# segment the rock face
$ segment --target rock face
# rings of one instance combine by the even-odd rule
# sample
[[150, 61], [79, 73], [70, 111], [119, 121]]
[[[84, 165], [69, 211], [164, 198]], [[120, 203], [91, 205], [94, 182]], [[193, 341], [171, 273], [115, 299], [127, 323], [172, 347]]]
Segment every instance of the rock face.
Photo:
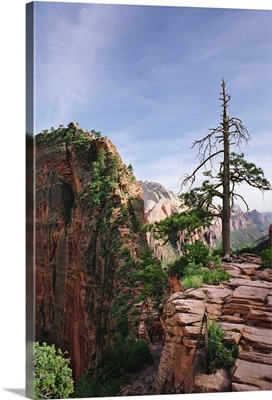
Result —
[[[170, 191], [164, 188], [161, 184], [154, 182], [142, 181], [138, 181], [141, 185], [143, 193], [144, 206], [145, 210], [145, 215], [148, 223], [152, 223], [156, 221], [160, 221], [170, 216], [174, 213], [181, 211], [180, 201], [177, 195]], [[165, 261], [170, 261], [175, 258], [175, 254], [173, 248], [168, 244], [164, 244], [162, 241], [154, 239], [152, 235], [148, 231], [147, 235], [147, 239], [149, 246], [153, 251], [155, 256], [160, 260]]]
[[[248, 256], [246, 262], [224, 264], [232, 279], [217, 286], [211, 285], [204, 285], [198, 289], [190, 289], [172, 294], [167, 300], [164, 307], [164, 313], [161, 319], [165, 334], [165, 345], [163, 349], [156, 381], [156, 393], [202, 393], [228, 391], [241, 391], [272, 390], [271, 380], [272, 372], [271, 360], [272, 340], [271, 332], [272, 314], [271, 306], [272, 302], [272, 273], [270, 269], [260, 271], [260, 260], [253, 256]], [[226, 341], [239, 346], [238, 356], [235, 364], [228, 375], [224, 370], [217, 371], [215, 375], [206, 373], [206, 361], [203, 340], [199, 342], [204, 312], [206, 313], [209, 321], [216, 320], [226, 332]]]
[[68, 129], [62, 129], [37, 135], [35, 141], [35, 198], [36, 258], [35, 262], [36, 278], [36, 339], [54, 343], [69, 354], [75, 378], [79, 378], [86, 369], [90, 368], [106, 346], [110, 345], [119, 327], [118, 314], [121, 298], [129, 305], [129, 298], [132, 302], [138, 287], [133, 287], [129, 280], [129, 275], [137, 266], [141, 250], [146, 244], [145, 237], [139, 232], [139, 228], [145, 221], [141, 187], [122, 162], [113, 144], [106, 138], [96, 138], [93, 134], [83, 131], [75, 124], [70, 124]]

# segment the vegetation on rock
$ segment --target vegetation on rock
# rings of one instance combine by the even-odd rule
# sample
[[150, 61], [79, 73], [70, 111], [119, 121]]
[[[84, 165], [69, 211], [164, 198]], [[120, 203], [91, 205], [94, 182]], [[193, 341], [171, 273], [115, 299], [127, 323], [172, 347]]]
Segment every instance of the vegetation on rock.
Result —
[[262, 261], [261, 264], [261, 269], [269, 268], [272, 269], [272, 250], [270, 247], [269, 249], [265, 249], [260, 252], [260, 256]]
[[219, 324], [212, 320], [208, 327], [208, 332], [209, 354], [209, 366], [210, 372], [216, 372], [217, 369], [223, 368], [228, 370], [234, 366], [235, 362], [238, 352], [238, 347], [235, 345], [229, 345], [223, 340], [226, 336], [226, 332], [221, 328]]
[[87, 397], [102, 397], [115, 396], [117, 395], [121, 385], [129, 381], [131, 373], [137, 372], [143, 368], [143, 366], [152, 362], [152, 356], [148, 344], [143, 340], [136, 340], [136, 336], [132, 334], [125, 338], [122, 334], [119, 334], [113, 346], [105, 351], [94, 368], [85, 373], [85, 375], [77, 382], [74, 397], [78, 398]]
[[169, 267], [169, 274], [172, 276], [178, 276], [182, 281], [182, 283], [186, 289], [192, 287], [200, 287], [203, 283], [212, 284], [217, 284], [222, 281], [229, 279], [229, 275], [225, 269], [221, 264], [219, 256], [214, 256], [204, 244], [199, 241], [196, 241], [192, 244], [184, 244], [184, 255], [175, 260]]

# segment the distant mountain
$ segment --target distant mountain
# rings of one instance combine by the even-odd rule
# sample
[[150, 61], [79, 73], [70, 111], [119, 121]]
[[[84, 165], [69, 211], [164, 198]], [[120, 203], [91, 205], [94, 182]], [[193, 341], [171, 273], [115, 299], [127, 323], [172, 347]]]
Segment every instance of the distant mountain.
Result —
[[[268, 230], [272, 220], [272, 212], [260, 213], [256, 209], [250, 212], [243, 212], [239, 205], [234, 205], [231, 216], [231, 243], [233, 248], [240, 248], [246, 246], [257, 244], [261, 238], [265, 238], [268, 234]], [[149, 223], [162, 220], [176, 212], [180, 212], [182, 209], [178, 195], [168, 190], [159, 183], [146, 181], [145, 182], [139, 181], [142, 187], [146, 218]], [[213, 247], [220, 245], [221, 237], [221, 219], [215, 218], [212, 226], [208, 228], [203, 229], [199, 235], [196, 235], [195, 239], [199, 239]], [[159, 242], [149, 236], [149, 244], [155, 251], [158, 257], [163, 260], [168, 259], [171, 254], [170, 248], [166, 252]]]
[[267, 230], [269, 226], [272, 222], [272, 211], [270, 214], [269, 212], [265, 213], [258, 212], [255, 208], [254, 210], [249, 212], [248, 214], [253, 223], [261, 229], [263, 230]]

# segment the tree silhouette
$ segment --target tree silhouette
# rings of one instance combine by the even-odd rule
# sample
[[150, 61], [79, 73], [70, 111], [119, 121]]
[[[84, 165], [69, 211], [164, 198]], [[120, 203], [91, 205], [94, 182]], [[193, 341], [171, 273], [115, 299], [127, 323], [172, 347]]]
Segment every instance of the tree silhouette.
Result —
[[[238, 154], [230, 151], [232, 147], [240, 147], [243, 143], [248, 144], [250, 137], [247, 130], [240, 119], [235, 117], [229, 117], [227, 112], [228, 106], [231, 96], [226, 93], [226, 85], [224, 79], [222, 79], [222, 91], [221, 95], [222, 107], [221, 124], [216, 128], [212, 128], [208, 134], [203, 138], [194, 142], [192, 148], [196, 146], [198, 147], [199, 164], [192, 173], [186, 176], [183, 181], [181, 191], [186, 184], [190, 184], [190, 190], [180, 195], [184, 207], [184, 211], [178, 214], [177, 213], [163, 221], [152, 224], [147, 227], [158, 238], [166, 238], [172, 242], [176, 240], [182, 231], [187, 230], [189, 233], [204, 226], [208, 226], [214, 217], [219, 217], [222, 221], [222, 257], [229, 260], [230, 254], [230, 222], [231, 210], [234, 204], [235, 199], [240, 198], [244, 203], [249, 211], [248, 205], [243, 196], [236, 191], [236, 187], [241, 183], [245, 183], [264, 192], [271, 189], [270, 183], [264, 176], [264, 172], [253, 163], [247, 162], [244, 158], [244, 153]], [[201, 187], [192, 188], [196, 178], [197, 172], [205, 166], [205, 170], [203, 174], [208, 178], [203, 182]], [[215, 163], [217, 156], [221, 156], [220, 162]], [[206, 169], [209, 164], [210, 169]]]

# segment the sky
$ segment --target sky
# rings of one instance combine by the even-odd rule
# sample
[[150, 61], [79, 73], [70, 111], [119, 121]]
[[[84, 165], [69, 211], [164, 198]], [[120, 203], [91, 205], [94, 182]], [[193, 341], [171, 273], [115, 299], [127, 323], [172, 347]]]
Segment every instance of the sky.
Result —
[[[220, 57], [212, 57], [210, 65], [215, 61], [222, 65], [212, 74], [204, 73], [204, 61], [202, 57], [204, 79], [195, 74], [192, 84], [187, 80], [191, 72], [187, 64], [181, 65], [187, 76], [180, 76], [190, 87], [183, 95], [191, 98], [190, 104], [183, 100], [176, 112], [179, 118], [174, 125], [173, 112], [170, 108], [174, 96], [167, 98], [170, 114], [164, 114], [164, 118], [173, 122], [164, 133], [165, 139], [172, 143], [171, 136], [178, 133], [178, 138], [172, 148], [172, 157], [166, 159], [154, 136], [153, 141], [154, 150], [149, 152], [149, 158], [143, 158], [143, 168], [140, 162], [136, 163], [136, 156], [140, 158], [146, 151], [144, 146], [140, 146], [141, 152], [134, 152], [131, 143], [135, 145], [140, 128], [132, 135], [135, 119], [129, 117], [130, 124], [124, 122], [127, 113], [113, 123], [114, 116], [109, 114], [102, 115], [105, 105], [91, 97], [92, 93], [103, 95], [97, 89], [98, 85], [106, 87], [106, 75], [90, 90], [90, 78], [86, 79], [87, 84], [84, 93], [84, 84], [79, 91], [79, 74], [76, 82], [77, 94], [86, 93], [86, 99], [92, 99], [92, 103], [87, 110], [81, 106], [76, 109], [72, 104], [58, 122], [59, 106], [54, 119], [49, 112], [49, 103], [56, 96], [54, 84], [59, 91], [69, 86], [62, 82], [50, 78], [49, 69], [51, 63], [51, 77], [53, 70], [57, 70], [56, 55], [48, 52], [49, 43], [52, 38], [52, 29], [65, 29], [73, 36], [74, 46], [68, 41], [74, 53], [66, 51], [63, 46], [63, 67], [67, 71], [67, 60], [76, 62], [75, 29], [76, 20], [72, 21], [69, 29], [65, 23], [64, 18], [61, 14], [57, 17], [53, 15], [52, 24], [42, 51], [47, 56], [43, 58], [44, 70], [41, 79], [45, 79], [47, 85], [43, 107], [36, 116], [37, 131], [76, 119], [85, 130], [94, 128], [101, 131], [117, 144], [117, 134], [128, 132], [125, 142], [119, 139], [118, 146], [126, 163], [133, 163], [136, 172], [147, 177], [142, 179], [162, 180], [162, 170], [168, 168], [171, 172], [163, 175], [168, 179], [169, 185], [174, 187], [180, 176], [191, 169], [195, 154], [190, 148], [195, 136], [202, 137], [210, 127], [217, 126], [220, 111], [219, 96], [221, 79], [224, 73], [227, 84], [227, 90], [232, 96], [230, 111], [236, 116], [242, 116], [253, 138], [249, 149], [244, 150], [248, 158], [262, 166], [271, 181], [271, 167], [269, 155], [271, 148], [271, 141], [268, 137], [271, 130], [271, 123], [268, 119], [271, 112], [271, 99], [267, 100], [269, 89], [271, 95], [271, 77], [267, 58], [271, 52], [271, 32], [264, 31], [263, 18], [254, 32], [241, 42], [238, 53], [231, 53], [231, 44], [236, 48], [243, 35], [239, 32], [247, 32], [250, 23], [236, 24], [231, 18], [231, 27], [224, 26], [226, 32], [224, 43], [230, 50], [223, 54], [219, 47]], [[25, 0], [0, 1], [2, 20], [0, 26], [1, 62], [1, 155], [0, 159], [1, 181], [1, 219], [3, 235], [1, 237], [2, 274], [0, 284], [1, 320], [8, 329], [1, 329], [0, 342], [5, 344], [1, 349], [2, 368], [0, 376], [0, 397], [6, 400], [15, 400], [24, 395], [25, 381], [25, 170], [25, 17]], [[187, 6], [265, 9], [271, 10], [271, 0], [154, 0], [118, 0], [118, 3], [171, 4]], [[231, 393], [232, 398], [247, 400], [255, 400], [256, 394], [263, 399], [271, 399], [270, 391], [257, 392]], [[249, 193], [251, 203], [256, 207], [271, 210], [271, 196], [265, 196], [265, 203], [255, 191]], [[93, 80], [100, 75], [99, 70], [106, 67], [105, 62], [98, 58], [98, 50], [104, 50], [101, 41], [96, 50], [96, 62], [89, 63], [86, 68], [96, 67], [96, 74]], [[255, 47], [247, 53], [253, 60], [246, 66], [242, 55], [249, 45]], [[154, 120], [148, 126], [148, 130], [144, 131], [145, 139], [151, 141], [150, 134], [158, 134], [152, 127]], [[75, 75], [68, 81], [70, 88], [67, 100], [71, 101], [71, 91], [75, 89]], [[214, 19], [208, 23], [203, 38], [195, 36], [202, 43], [209, 31], [211, 24], [217, 23]], [[221, 393], [214, 398], [229, 400], [229, 393]], [[190, 400], [197, 400], [200, 396], [192, 394], [181, 397]], [[223, 28], [219, 26], [218, 31], [210, 40], [219, 40], [219, 35]], [[99, 36], [100, 28], [106, 29], [104, 23], [91, 34]], [[209, 104], [208, 116], [199, 112]], [[97, 0], [96, 3], [114, 3], [114, 0]], [[208, 90], [197, 90], [210, 81]], [[197, 26], [184, 22], [186, 26], [190, 25], [188, 33]], [[152, 83], [161, 87], [163, 81], [156, 80]], [[266, 64], [266, 73], [263, 67], [258, 70], [258, 65], [262, 66], [262, 60]], [[228, 42], [238, 32], [233, 45]], [[108, 68], [108, 74], [116, 71], [116, 65], [114, 69]], [[135, 91], [133, 97], [138, 108], [140, 103], [136, 101]], [[159, 102], [159, 98], [153, 96], [152, 101]], [[140, 119], [142, 125], [146, 116], [142, 115]], [[194, 110], [194, 116], [192, 120], [188, 117]], [[114, 56], [113, 52], [107, 53], [107, 57]], [[69, 76], [62, 75], [62, 79], [68, 80]], [[260, 40], [258, 47], [255, 43], [259, 36]], [[260, 49], [264, 46], [269, 46], [266, 51]], [[202, 21], [198, 21], [197, 28], [202, 25]], [[160, 31], [161, 36], [165, 29], [165, 25]], [[149, 57], [154, 57], [155, 48]], [[82, 71], [78, 62], [77, 71]], [[141, 92], [143, 86], [139, 87], [137, 93]], [[193, 44], [197, 46], [198, 42], [189, 41]], [[234, 60], [238, 68], [233, 68]], [[204, 48], [200, 46], [202, 56]], [[107, 121], [111, 117], [111, 126]], [[202, 395], [207, 400], [210, 396]], [[110, 100], [105, 97], [104, 103]], [[161, 40], [157, 48], [162, 46]], [[187, 49], [187, 57], [191, 51]], [[144, 164], [150, 159], [149, 165]], [[146, 41], [146, 47], [151, 42]], [[257, 68], [257, 73], [251, 78]], [[90, 53], [90, 46], [86, 51]], [[78, 110], [82, 110], [81, 116]]]
[[[220, 124], [222, 111], [220, 98], [222, 78], [226, 80], [226, 88], [231, 97], [228, 110], [230, 117], [241, 118], [252, 139], [248, 145], [231, 150], [245, 153], [245, 158], [263, 169], [267, 178], [272, 182], [272, 157], [271, 144], [272, 112], [271, 10], [234, 9], [201, 7], [127, 5], [80, 3], [35, 2], [35, 25], [34, 88], [35, 110], [34, 117], [35, 133], [74, 121], [83, 129], [100, 131], [115, 144], [125, 164], [132, 164], [137, 179], [159, 182], [171, 191], [179, 192], [184, 175], [193, 171], [198, 163], [196, 148], [191, 149], [193, 142], [203, 137]], [[237, 191], [244, 195], [251, 209], [262, 211], [272, 211], [272, 197], [271, 192], [264, 196], [258, 191], [242, 187]], [[200, 185], [204, 178], [200, 172], [196, 184]]]

